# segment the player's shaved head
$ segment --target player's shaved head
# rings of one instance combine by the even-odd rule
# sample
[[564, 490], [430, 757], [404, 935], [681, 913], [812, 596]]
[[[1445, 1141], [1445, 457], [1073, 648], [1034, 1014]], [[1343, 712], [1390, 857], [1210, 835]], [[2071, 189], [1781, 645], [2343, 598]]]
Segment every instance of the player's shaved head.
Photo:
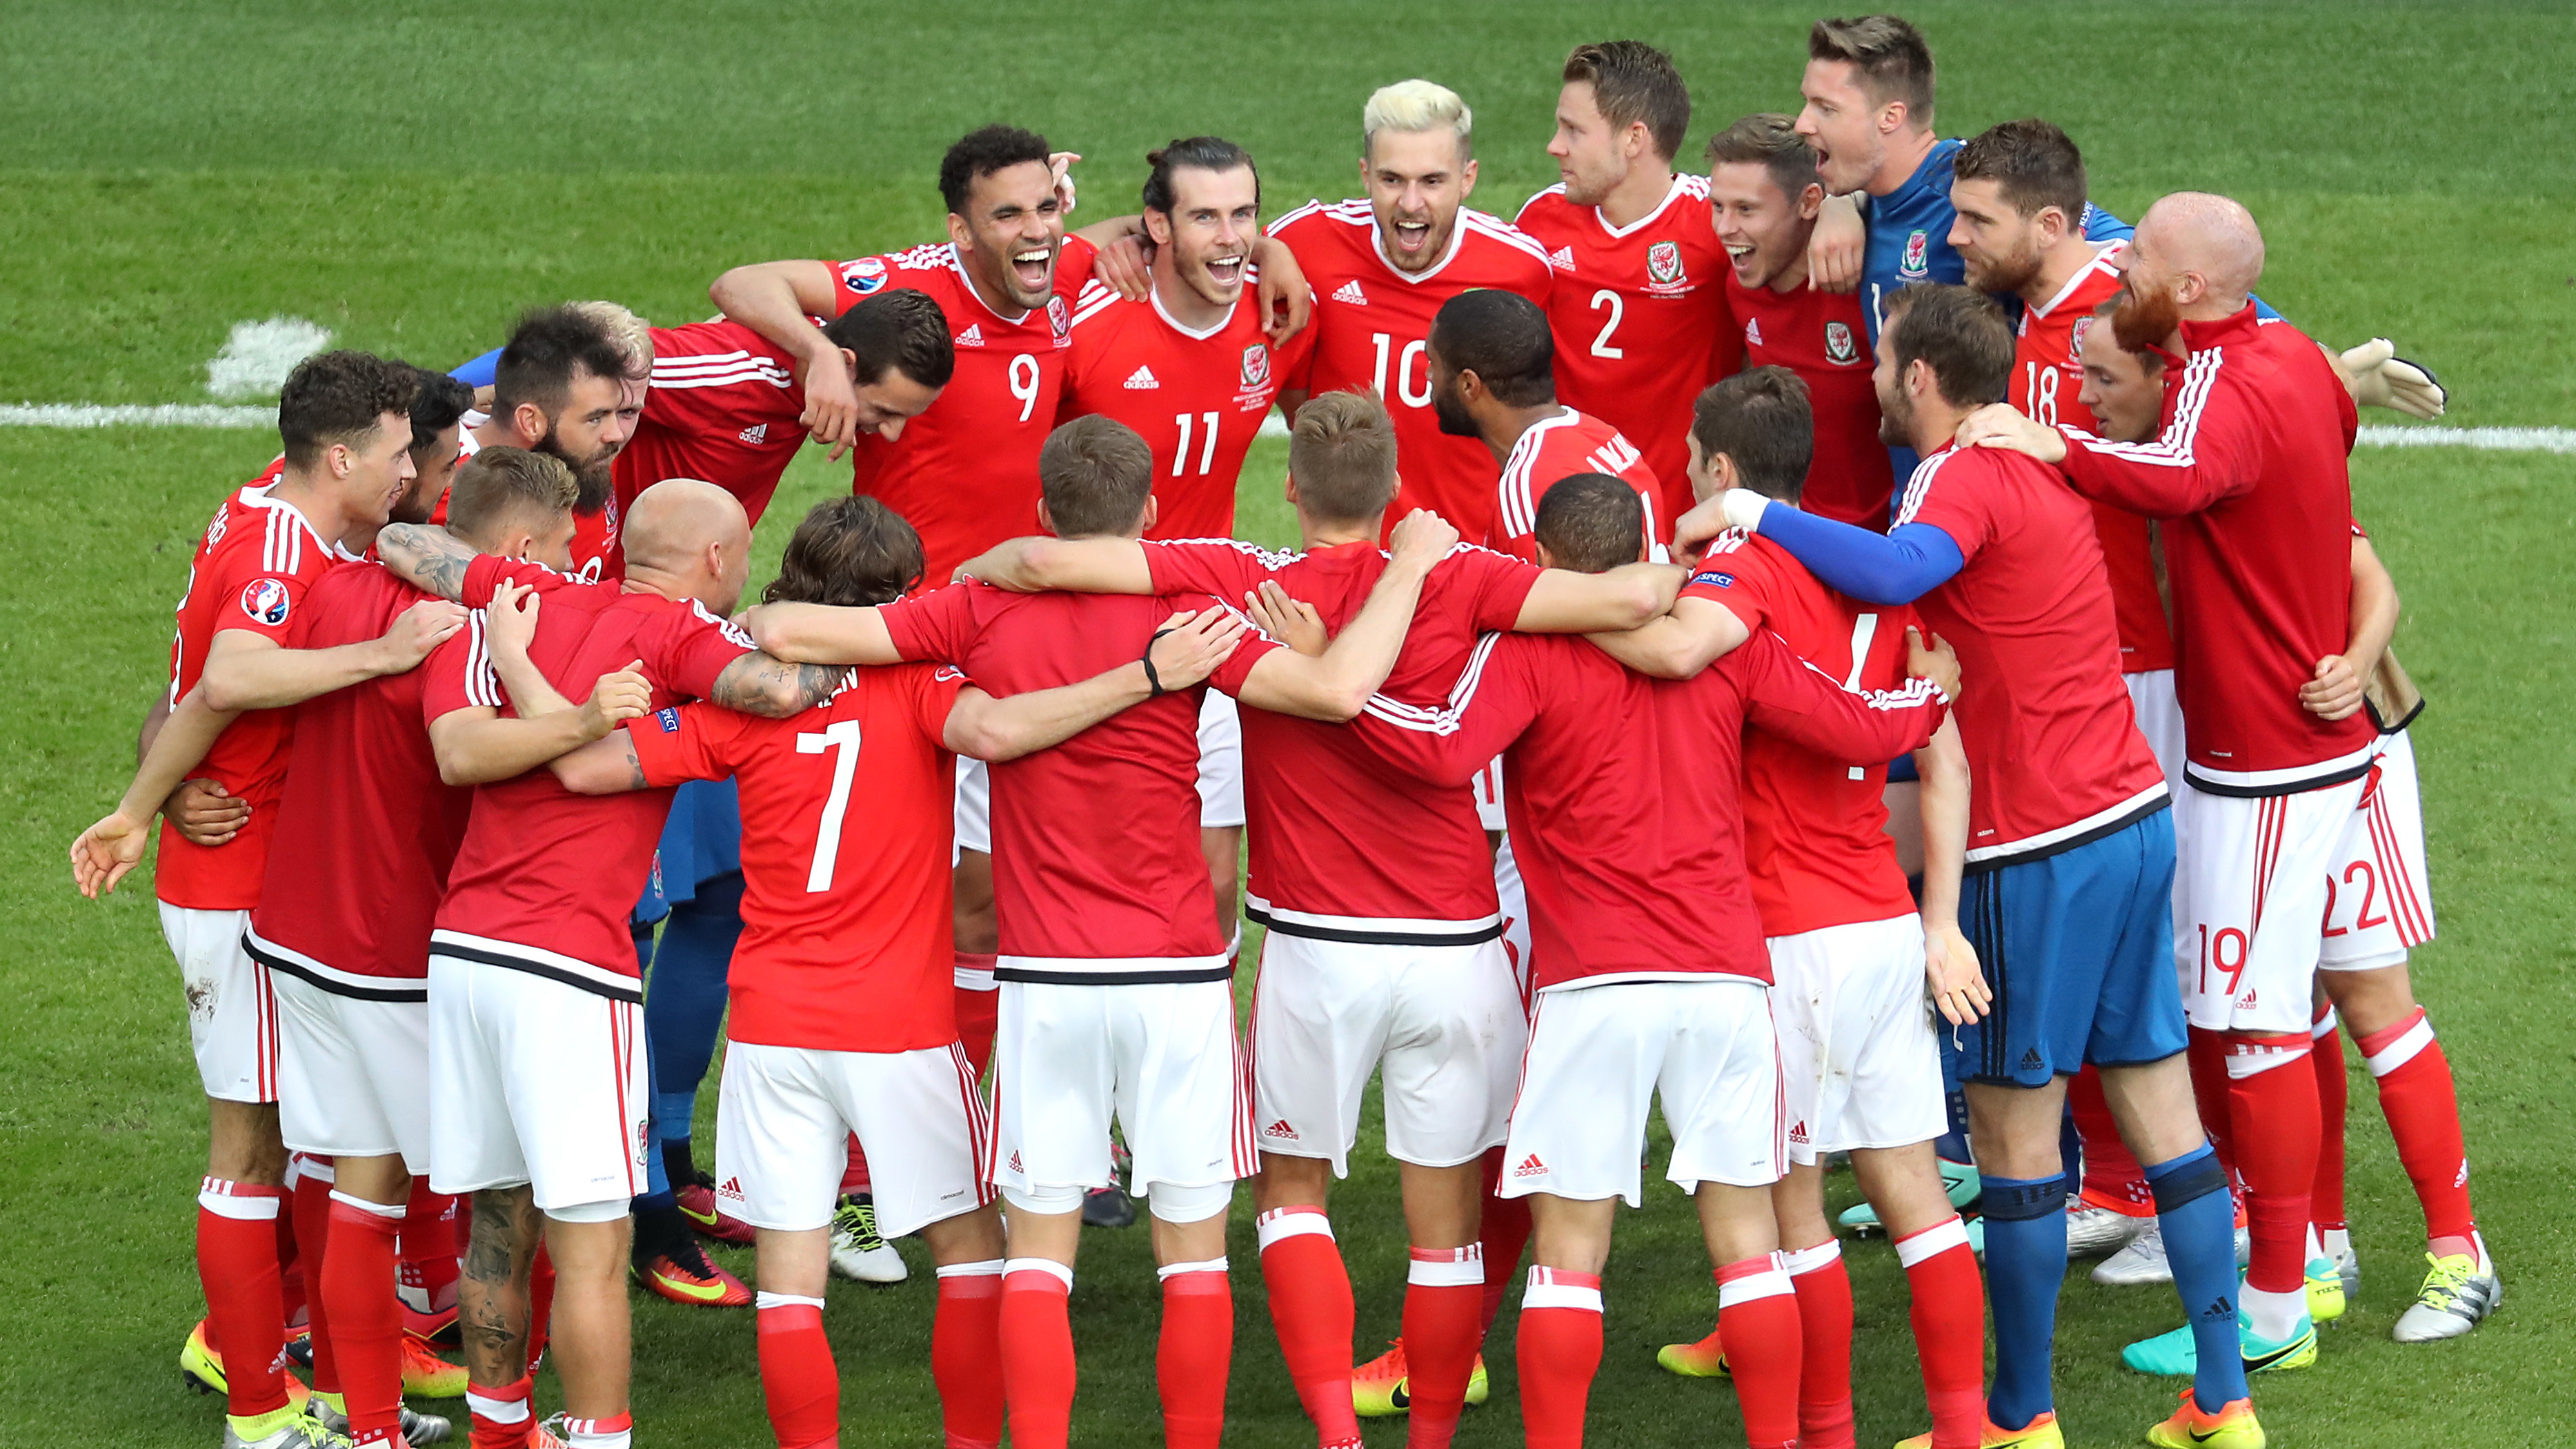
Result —
[[1628, 483], [1597, 472], [1565, 476], [1550, 486], [1541, 500], [1532, 532], [1549, 566], [1585, 573], [1599, 573], [1640, 560], [1644, 535], [1643, 501]]
[[665, 479], [643, 490], [626, 514], [623, 546], [629, 569], [678, 574], [689, 570], [712, 544], [732, 556], [747, 550], [750, 528], [742, 506], [730, 493], [713, 483], [687, 478]]
[[2135, 246], [2140, 255], [2131, 272], [2147, 269], [2159, 280], [2198, 274], [2212, 302], [2226, 313], [2241, 309], [2260, 277], [2266, 259], [2263, 237], [2249, 210], [2233, 199], [2211, 193], [2177, 192], [2153, 203], [2138, 224]]
[[1061, 538], [1136, 536], [1141, 530], [1143, 515], [1152, 494], [1152, 454], [1149, 446], [1131, 429], [1103, 415], [1091, 414], [1069, 421], [1049, 434], [1041, 450], [1038, 467], [1043, 504], [1052, 530]]
[[1299, 409], [1291, 431], [1289, 469], [1300, 513], [1319, 523], [1375, 527], [1394, 497], [1397, 485], [1396, 442], [1390, 416], [1383, 402], [1373, 394], [1354, 390], [1329, 392], [1311, 398]]

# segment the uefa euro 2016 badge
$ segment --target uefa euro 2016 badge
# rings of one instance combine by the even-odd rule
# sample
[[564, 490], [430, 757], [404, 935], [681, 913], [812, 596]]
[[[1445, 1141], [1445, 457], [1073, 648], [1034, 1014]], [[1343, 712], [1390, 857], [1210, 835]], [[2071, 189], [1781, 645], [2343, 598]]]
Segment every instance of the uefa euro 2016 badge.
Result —
[[1266, 344], [1252, 343], [1244, 349], [1241, 359], [1240, 375], [1242, 388], [1248, 392], [1262, 387], [1270, 378], [1270, 355]]
[[1910, 280], [1921, 280], [1928, 277], [1928, 242], [1926, 230], [1916, 228], [1910, 234], [1900, 260], [1899, 275]]
[[1847, 324], [1841, 321], [1828, 321], [1825, 325], [1825, 345], [1829, 361], [1846, 364], [1857, 360], [1857, 352], [1853, 336]]
[[285, 623], [291, 611], [291, 594], [283, 582], [273, 578], [259, 578], [249, 582], [242, 591], [239, 601], [244, 612], [255, 621], [265, 626], [276, 627]]
[[882, 258], [872, 256], [847, 263], [842, 269], [843, 282], [852, 292], [862, 295], [872, 294], [884, 286], [888, 278], [887, 268]]

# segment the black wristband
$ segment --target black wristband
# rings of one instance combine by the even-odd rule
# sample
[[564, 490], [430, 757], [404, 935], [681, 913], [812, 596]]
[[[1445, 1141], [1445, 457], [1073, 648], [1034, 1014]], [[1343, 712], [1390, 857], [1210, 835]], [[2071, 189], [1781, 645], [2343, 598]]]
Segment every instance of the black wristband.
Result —
[[1151, 649], [1161, 638], [1174, 631], [1165, 628], [1153, 634], [1149, 640], [1148, 647], [1140, 659], [1149, 685], [1149, 698], [1157, 698], [1171, 692], [1161, 682], [1151, 656]]

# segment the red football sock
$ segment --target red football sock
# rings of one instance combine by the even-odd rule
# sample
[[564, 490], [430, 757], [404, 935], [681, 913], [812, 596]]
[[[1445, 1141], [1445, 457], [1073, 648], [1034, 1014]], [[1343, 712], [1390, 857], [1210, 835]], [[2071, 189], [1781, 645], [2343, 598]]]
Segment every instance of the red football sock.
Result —
[[1325, 1212], [1321, 1207], [1299, 1206], [1265, 1211], [1255, 1219], [1261, 1266], [1271, 1316], [1291, 1380], [1324, 1449], [1357, 1444], [1361, 1441], [1352, 1402], [1352, 1346], [1355, 1310], [1348, 1275]]
[[2284, 1294], [2304, 1291], [2305, 1240], [2319, 1148], [2320, 1120], [2314, 1069], [2304, 1060], [2311, 1044], [2305, 1031], [2289, 1033], [2227, 1033], [2231, 1128], [2237, 1139], [2239, 1166], [2246, 1183], [2251, 1252], [2245, 1286], [2259, 1292]]
[[1797, 1411], [1802, 1449], [1855, 1449], [1856, 1437], [1851, 1386], [1851, 1365], [1854, 1313], [1851, 1285], [1836, 1239], [1821, 1245], [1780, 1254], [1794, 1291], [1801, 1334], [1801, 1349]]
[[1066, 1449], [1077, 1362], [1069, 1326], [1070, 1269], [1047, 1260], [1024, 1258], [1007, 1261], [996, 1330], [1013, 1449]]
[[[1724, 1265], [1716, 1270], [1720, 1304], [1718, 1329], [1742, 1410], [1750, 1449], [1796, 1449], [1800, 1435], [1801, 1365], [1804, 1345], [1798, 1292], [1776, 1253]], [[1843, 1291], [1848, 1312], [1848, 1280]]]
[[836, 1364], [822, 1324], [820, 1299], [763, 1291], [757, 1294], [757, 1350], [760, 1375], [768, 1417], [780, 1449], [820, 1449], [837, 1444], [839, 1429], [839, 1388]]
[[534, 1424], [531, 1409], [532, 1380], [524, 1376], [510, 1385], [496, 1388], [469, 1387], [466, 1398], [470, 1419], [469, 1449], [526, 1449]]
[[2311, 1192], [2311, 1216], [2320, 1231], [2346, 1229], [2345, 1189], [2348, 1088], [2346, 1061], [2333, 1006], [2318, 1004], [2311, 1029], [2311, 1060], [2316, 1077], [2320, 1109], [2320, 1132], [2318, 1165]]
[[932, 1341], [932, 1374], [941, 1399], [947, 1449], [995, 1449], [1004, 1432], [1002, 1361], [998, 1335], [1005, 1262], [997, 1259], [944, 1266], [937, 1270], [937, 1294]]
[[332, 1210], [333, 1178], [315, 1173], [317, 1164], [323, 1174], [332, 1172], [331, 1162], [301, 1162], [290, 1199], [298, 1252], [306, 1280], [305, 1308], [312, 1362], [312, 1390], [322, 1393], [340, 1393], [342, 1388], [324, 1284]]
[[2436, 1255], [2475, 1254], [2475, 1223], [2468, 1186], [2468, 1169], [2452, 1071], [2421, 1007], [2407, 1019], [2357, 1041], [2377, 1085], [2382, 1109], [2396, 1143], [2399, 1159], [2415, 1188], [2426, 1218], [2428, 1238]]
[[288, 1399], [277, 1360], [284, 1343], [284, 1319], [279, 1283], [277, 1220], [284, 1204], [284, 1190], [207, 1177], [201, 1185], [197, 1231], [197, 1258], [211, 1324], [223, 1355], [229, 1413], [242, 1418], [268, 1414], [286, 1406]]
[[[328, 1308], [328, 1325], [353, 1439], [375, 1431], [398, 1429], [403, 1390], [400, 1303], [386, 1288], [395, 1264], [395, 1239], [405, 1220], [405, 1208], [361, 1204], [341, 1195], [330, 1200], [316, 1303]], [[316, 1315], [317, 1341], [324, 1320]]]
[[2069, 1104], [2082, 1144], [2081, 1197], [2085, 1203], [2136, 1217], [2148, 1217], [2154, 1214], [2152, 1193], [2141, 1167], [2121, 1139], [2095, 1067], [2087, 1063], [2069, 1084]]
[[1532, 1230], [1527, 1198], [1501, 1198], [1494, 1193], [1502, 1172], [1504, 1147], [1489, 1148], [1481, 1163], [1483, 1184], [1479, 1246], [1485, 1268], [1485, 1287], [1482, 1301], [1480, 1335], [1489, 1330], [1501, 1308], [1509, 1280], [1515, 1275]]
[[1447, 1449], [1456, 1430], [1483, 1333], [1484, 1267], [1479, 1244], [1453, 1249], [1411, 1248], [1402, 1326], [1408, 1366], [1410, 1406], [1407, 1433], [1408, 1449]]
[[[957, 988], [955, 992], [956, 1021], [965, 1051], [980, 1080], [990, 1065], [998, 1022], [998, 992], [992, 989], [976, 990]], [[996, 954], [956, 951], [954, 957], [955, 968], [979, 972], [988, 980], [996, 962]]]
[[[284, 1185], [284, 1198], [275, 1223], [275, 1256], [279, 1271], [281, 1322], [290, 1325], [306, 1316], [308, 1296], [304, 1260], [297, 1236], [294, 1207], [297, 1187], [303, 1179], [304, 1164], [309, 1160], [301, 1154], [290, 1154]], [[320, 1166], [327, 1191], [330, 1170], [327, 1161]], [[318, 1249], [313, 1255], [317, 1281], [320, 1256]]]
[[546, 1347], [552, 1300], [554, 1294], [556, 1275], [546, 1246], [540, 1241], [533, 1253], [528, 1294], [528, 1371], [532, 1376], [541, 1363]]
[[1217, 1449], [1222, 1435], [1232, 1342], [1233, 1306], [1225, 1259], [1165, 1265], [1160, 1270], [1164, 1307], [1157, 1354], [1157, 1373], [1167, 1449]]
[[872, 1180], [864, 1151], [855, 1133], [848, 1137], [847, 1162], [840, 1190], [845, 1197], [872, 1193]]
[[1895, 1250], [1908, 1278], [1911, 1301], [1909, 1313], [1933, 1424], [1932, 1449], [1979, 1449], [1984, 1418], [1984, 1292], [1979, 1270], [1962, 1222], [1955, 1216], [1896, 1241]]
[[1518, 1320], [1517, 1361], [1525, 1439], [1528, 1449], [1580, 1449], [1588, 1394], [1603, 1353], [1603, 1318], [1598, 1276], [1535, 1266], [1531, 1267]]
[[2231, 1100], [2227, 1062], [2227, 1039], [2224, 1033], [2189, 1027], [2186, 1059], [2198, 1114], [2233, 1192], [2238, 1192], [2242, 1185], [2231, 1126]]
[[458, 1224], [462, 1208], [458, 1197], [431, 1192], [425, 1175], [414, 1178], [403, 1218], [398, 1250], [403, 1280], [424, 1290], [433, 1311], [442, 1300], [453, 1303], [452, 1290], [458, 1278], [461, 1247]]

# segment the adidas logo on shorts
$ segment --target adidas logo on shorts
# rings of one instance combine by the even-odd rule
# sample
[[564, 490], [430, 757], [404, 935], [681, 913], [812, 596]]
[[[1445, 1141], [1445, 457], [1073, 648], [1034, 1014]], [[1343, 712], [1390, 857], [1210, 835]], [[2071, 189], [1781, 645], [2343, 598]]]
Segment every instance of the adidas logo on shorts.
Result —
[[2041, 1056], [2033, 1048], [2026, 1050], [2019, 1064], [2021, 1070], [2032, 1070], [2040, 1068], [2043, 1064]]
[[1015, 1173], [1024, 1172], [1020, 1152], [1014, 1150], [1010, 1157], [1008, 1164], [1008, 1170]]
[[1791, 1144], [1806, 1145], [1809, 1141], [1809, 1134], [1807, 1126], [1801, 1119], [1790, 1128], [1787, 1139]]
[[1268, 1138], [1292, 1141], [1299, 1140], [1299, 1135], [1284, 1118], [1264, 1128], [1263, 1135]]
[[1517, 1179], [1546, 1175], [1550, 1170], [1536, 1154], [1532, 1153], [1513, 1169], [1513, 1176]]
[[1367, 305], [1367, 300], [1357, 280], [1351, 279], [1333, 292], [1332, 299], [1337, 302], [1363, 306]]
[[744, 1200], [744, 1195], [737, 1177], [728, 1177], [717, 1189], [718, 1196], [738, 1201]]

